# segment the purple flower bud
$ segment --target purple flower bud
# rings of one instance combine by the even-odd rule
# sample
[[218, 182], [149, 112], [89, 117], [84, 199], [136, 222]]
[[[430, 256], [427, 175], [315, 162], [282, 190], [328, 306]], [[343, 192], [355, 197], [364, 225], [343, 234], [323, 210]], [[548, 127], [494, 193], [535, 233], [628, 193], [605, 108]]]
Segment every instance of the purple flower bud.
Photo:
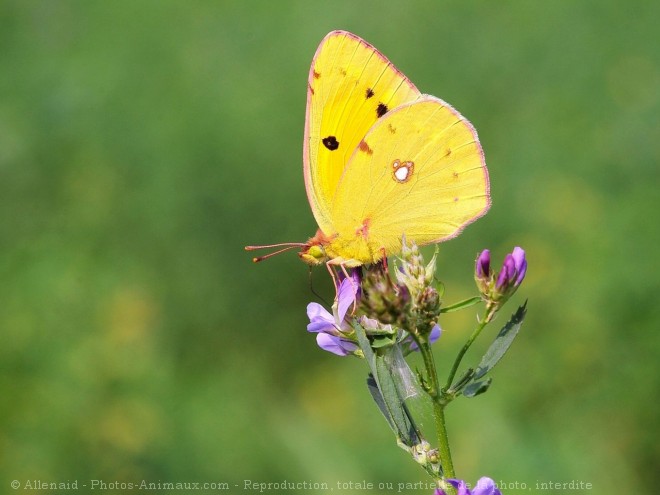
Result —
[[490, 250], [486, 249], [481, 252], [476, 261], [476, 270], [477, 278], [482, 279], [487, 279], [490, 275]]
[[507, 287], [514, 278], [516, 274], [516, 267], [514, 258], [511, 254], [507, 254], [497, 280], [496, 287], [499, 291], [500, 290]]
[[519, 286], [522, 282], [525, 276], [527, 267], [527, 261], [525, 255], [525, 251], [521, 248], [516, 246], [512, 252], [512, 256], [515, 262], [516, 274], [516, 279], [513, 286]]

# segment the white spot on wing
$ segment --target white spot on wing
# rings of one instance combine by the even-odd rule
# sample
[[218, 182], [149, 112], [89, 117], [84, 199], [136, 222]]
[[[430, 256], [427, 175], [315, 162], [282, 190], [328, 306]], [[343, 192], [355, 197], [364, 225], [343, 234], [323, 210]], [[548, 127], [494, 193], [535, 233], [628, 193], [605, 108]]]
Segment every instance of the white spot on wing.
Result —
[[414, 162], [410, 161], [405, 161], [402, 163], [398, 158], [392, 162], [393, 176], [394, 180], [401, 183], [407, 182], [410, 178], [413, 172], [414, 168]]
[[395, 177], [401, 182], [405, 181], [407, 178], [409, 174], [409, 169], [406, 167], [399, 167], [394, 173]]

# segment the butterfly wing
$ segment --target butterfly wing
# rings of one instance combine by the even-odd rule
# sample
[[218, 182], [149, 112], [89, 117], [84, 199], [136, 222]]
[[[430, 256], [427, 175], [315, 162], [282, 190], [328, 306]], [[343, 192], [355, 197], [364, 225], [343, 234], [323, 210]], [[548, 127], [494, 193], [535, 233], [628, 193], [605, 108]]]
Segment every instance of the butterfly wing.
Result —
[[367, 132], [387, 111], [407, 102], [417, 100], [421, 95], [413, 84], [401, 73], [379, 52], [364, 40], [348, 32], [335, 31], [328, 34], [322, 41], [313, 59], [308, 80], [307, 107], [304, 142], [304, 175], [309, 202], [320, 229], [328, 236], [336, 230], [333, 225], [332, 202], [338, 184], [349, 158]]
[[383, 248], [388, 255], [400, 252], [402, 235], [420, 245], [446, 240], [457, 235], [463, 227], [485, 214], [490, 205], [489, 182], [483, 154], [476, 132], [469, 122], [448, 104], [434, 97], [425, 95], [421, 99], [394, 109], [376, 123], [357, 146], [338, 185], [330, 214], [338, 236], [328, 249], [333, 257], [365, 263], [376, 261], [382, 257]]

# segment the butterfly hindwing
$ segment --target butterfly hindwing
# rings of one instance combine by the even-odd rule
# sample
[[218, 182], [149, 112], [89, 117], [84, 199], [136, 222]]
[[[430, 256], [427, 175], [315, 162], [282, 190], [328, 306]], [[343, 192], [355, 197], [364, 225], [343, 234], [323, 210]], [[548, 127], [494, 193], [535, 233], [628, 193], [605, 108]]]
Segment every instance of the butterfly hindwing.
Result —
[[434, 97], [425, 95], [420, 100], [400, 106], [381, 118], [358, 144], [337, 187], [337, 192], [332, 205], [331, 216], [337, 235], [336, 240], [330, 246], [334, 256], [366, 262], [374, 261], [382, 257], [383, 249], [387, 253], [400, 252], [402, 234], [421, 245], [444, 240], [457, 235], [464, 226], [485, 214], [490, 204], [488, 175], [481, 147], [475, 129], [450, 105]]
[[375, 48], [357, 36], [343, 31], [335, 31], [328, 34], [321, 43], [312, 62], [308, 83], [307, 108], [304, 143], [304, 167], [306, 187], [309, 201], [316, 220], [321, 230], [330, 236], [335, 230], [332, 204], [339, 181], [350, 158], [370, 128], [390, 110], [420, 97], [420, 93], [410, 81], [401, 73]]

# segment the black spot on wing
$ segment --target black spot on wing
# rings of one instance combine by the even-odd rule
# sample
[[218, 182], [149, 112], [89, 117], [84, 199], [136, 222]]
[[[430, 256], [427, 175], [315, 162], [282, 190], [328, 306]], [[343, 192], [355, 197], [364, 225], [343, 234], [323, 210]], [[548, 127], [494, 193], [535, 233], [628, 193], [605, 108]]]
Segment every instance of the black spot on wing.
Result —
[[339, 148], [339, 143], [337, 140], [335, 136], [328, 136], [328, 137], [321, 139], [323, 144], [328, 150], [333, 151]]
[[389, 110], [387, 106], [381, 102], [378, 106], [376, 110], [376, 111], [378, 118], [379, 118], [386, 114]]
[[367, 88], [365, 95], [366, 99], [368, 99], [374, 96], [374, 92], [373, 89], [369, 88]]

